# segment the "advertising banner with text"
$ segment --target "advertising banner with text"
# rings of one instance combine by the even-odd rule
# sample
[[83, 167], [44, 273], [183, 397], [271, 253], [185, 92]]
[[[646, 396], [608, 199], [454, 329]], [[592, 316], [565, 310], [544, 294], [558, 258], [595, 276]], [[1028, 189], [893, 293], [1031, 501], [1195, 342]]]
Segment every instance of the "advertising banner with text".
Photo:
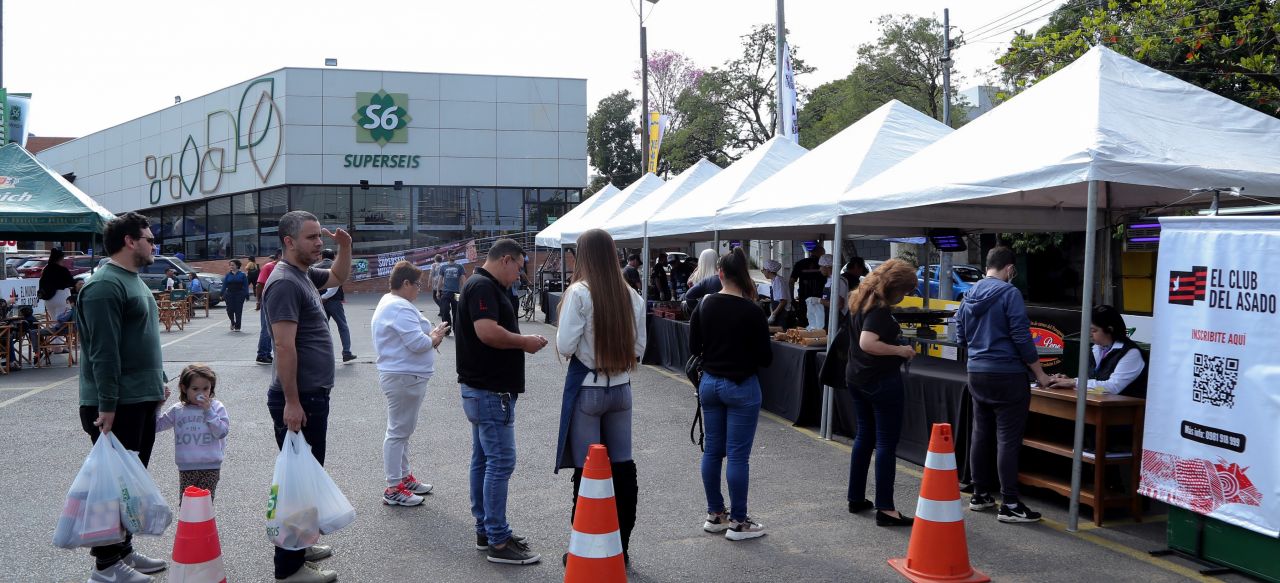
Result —
[[1152, 352], [1150, 360], [1140, 494], [1273, 537], [1280, 535], [1280, 458], [1274, 449], [1280, 440], [1280, 380], [1280, 316], [1277, 304], [1280, 288], [1280, 218], [1228, 217], [1162, 218], [1156, 288]]

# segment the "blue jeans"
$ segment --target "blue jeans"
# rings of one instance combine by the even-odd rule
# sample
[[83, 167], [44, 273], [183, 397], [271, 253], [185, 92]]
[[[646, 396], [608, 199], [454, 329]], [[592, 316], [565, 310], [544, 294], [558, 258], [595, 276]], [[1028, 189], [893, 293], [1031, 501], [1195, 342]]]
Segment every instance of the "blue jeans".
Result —
[[508, 483], [516, 463], [515, 434], [515, 407], [518, 395], [514, 393], [502, 393], [472, 388], [462, 383], [461, 392], [464, 412], [472, 425], [472, 456], [470, 468], [470, 489], [471, 509], [477, 534], [484, 534], [491, 545], [502, 545], [510, 538], [512, 532], [506, 517]]
[[[306, 424], [301, 428], [301, 432], [311, 449], [313, 455], [322, 466], [325, 461], [327, 434], [327, 424], [330, 403], [329, 390], [299, 393], [300, 403], [306, 416]], [[274, 570], [276, 578], [286, 578], [301, 569], [305, 562], [305, 549], [293, 551], [275, 547]], [[267, 404], [272, 421], [278, 448], [282, 447], [287, 428], [283, 421], [285, 398], [282, 392], [269, 390], [267, 396]]]
[[904, 413], [904, 388], [901, 375], [895, 372], [870, 383], [860, 386], [849, 385], [857, 420], [850, 461], [849, 488], [847, 497], [849, 502], [864, 500], [869, 467], [873, 449], [875, 453], [875, 507], [880, 510], [891, 511], [896, 509], [893, 498], [896, 463], [896, 447], [899, 441]]
[[257, 359], [272, 358], [272, 339], [269, 324], [265, 310], [260, 310], [259, 315], [261, 327], [257, 351]]
[[344, 307], [342, 301], [325, 301], [323, 305], [328, 319], [334, 320], [337, 324], [342, 347], [342, 355], [345, 356], [351, 354], [351, 337]]
[[705, 430], [705, 449], [701, 463], [701, 473], [706, 496], [708, 513], [722, 512], [726, 508], [720, 488], [722, 462], [727, 454], [728, 464], [725, 474], [732, 506], [729, 518], [741, 522], [747, 518], [749, 479], [750, 475], [749, 462], [762, 401], [761, 391], [757, 376], [753, 375], [739, 382], [704, 372], [699, 389]]
[[611, 464], [632, 461], [632, 387], [628, 383], [611, 387], [580, 387], [576, 405], [569, 428], [568, 444], [576, 468], [583, 468], [591, 444], [604, 444], [607, 448]]

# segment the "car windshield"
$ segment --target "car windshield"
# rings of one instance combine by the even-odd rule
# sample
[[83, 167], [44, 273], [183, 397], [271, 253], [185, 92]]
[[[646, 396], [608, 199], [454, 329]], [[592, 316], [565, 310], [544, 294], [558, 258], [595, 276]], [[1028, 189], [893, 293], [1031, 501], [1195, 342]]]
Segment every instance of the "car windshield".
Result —
[[953, 271], [960, 281], [966, 283], [975, 283], [981, 280], [983, 276], [978, 270], [968, 267], [954, 267]]
[[176, 258], [176, 257], [172, 257], [168, 259], [173, 265], [184, 273], [189, 274], [197, 271], [182, 260]]
[[29, 260], [20, 266], [22, 268], [27, 268], [40, 267], [46, 264], [47, 260], [42, 259], [40, 260]]

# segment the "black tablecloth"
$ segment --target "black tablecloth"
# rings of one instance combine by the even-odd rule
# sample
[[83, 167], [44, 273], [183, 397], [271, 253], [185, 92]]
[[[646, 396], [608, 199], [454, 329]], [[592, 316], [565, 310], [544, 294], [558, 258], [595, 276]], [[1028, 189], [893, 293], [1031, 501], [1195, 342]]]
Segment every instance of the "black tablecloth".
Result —
[[648, 319], [648, 340], [643, 363], [659, 365], [675, 371], [683, 371], [690, 354], [689, 347], [690, 326], [688, 322], [677, 321], [650, 315]]
[[541, 299], [542, 309], [545, 315], [544, 322], [548, 324], [555, 324], [558, 320], [557, 313], [562, 294], [561, 292], [556, 292], [544, 291]]
[[771, 366], [761, 369], [758, 374], [762, 392], [762, 407], [799, 425], [817, 425], [820, 421], [822, 388], [818, 383], [818, 368], [814, 355], [824, 351], [824, 347], [807, 347], [781, 342], [771, 342], [773, 357]]
[[[897, 450], [897, 457], [919, 465], [924, 465], [933, 423], [951, 423], [955, 442], [957, 466], [960, 470], [962, 479], [966, 474], [972, 415], [967, 386], [967, 375], [964, 363], [936, 358], [921, 356], [913, 360], [904, 373], [905, 400], [903, 426]], [[834, 407], [832, 429], [834, 433], [851, 437], [856, 427], [856, 417], [849, 391], [837, 389], [834, 393]], [[826, 354], [821, 354], [816, 360], [818, 367]]]

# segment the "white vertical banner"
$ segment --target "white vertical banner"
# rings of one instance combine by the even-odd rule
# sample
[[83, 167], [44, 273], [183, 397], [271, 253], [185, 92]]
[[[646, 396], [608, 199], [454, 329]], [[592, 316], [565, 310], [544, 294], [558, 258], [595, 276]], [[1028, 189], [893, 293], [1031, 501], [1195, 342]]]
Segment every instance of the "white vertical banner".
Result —
[[1153, 344], [1150, 361], [1140, 494], [1273, 537], [1280, 535], [1280, 458], [1275, 449], [1280, 440], [1280, 343], [1280, 252], [1280, 218], [1228, 217], [1161, 218], [1160, 248], [1156, 279]]
[[795, 143], [799, 144], [798, 125], [798, 103], [796, 86], [794, 78], [794, 73], [790, 56], [789, 44], [784, 43], [783, 62], [784, 88], [782, 98], [783, 111], [778, 114], [782, 116], [783, 124], [783, 135], [789, 138]]
[[6, 99], [7, 105], [6, 112], [9, 143], [17, 143], [25, 147], [28, 135], [29, 113], [31, 94], [27, 93], [8, 93]]

